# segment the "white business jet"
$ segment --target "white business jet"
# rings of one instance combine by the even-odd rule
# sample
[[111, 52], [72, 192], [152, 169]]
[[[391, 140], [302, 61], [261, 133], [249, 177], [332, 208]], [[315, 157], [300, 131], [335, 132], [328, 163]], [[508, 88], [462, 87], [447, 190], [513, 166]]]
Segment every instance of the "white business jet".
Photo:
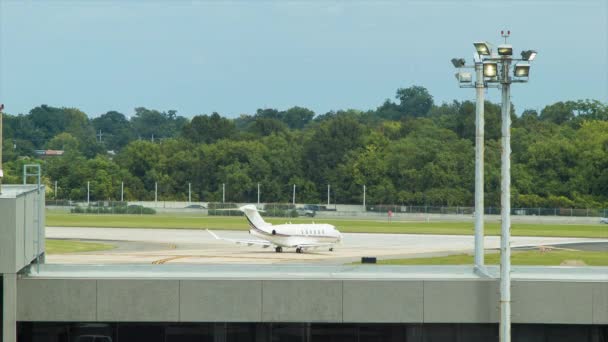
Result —
[[265, 222], [254, 205], [246, 205], [239, 208], [245, 215], [250, 227], [249, 233], [260, 239], [234, 239], [222, 238], [211, 231], [206, 229], [213, 237], [219, 240], [223, 240], [233, 242], [238, 244], [259, 245], [265, 248], [273, 246], [277, 253], [283, 252], [283, 248], [295, 248], [297, 253], [301, 253], [309, 249], [323, 248], [325, 247], [332, 251], [335, 244], [340, 243], [342, 238], [341, 234], [333, 225], [327, 224], [287, 224], [275, 225]]

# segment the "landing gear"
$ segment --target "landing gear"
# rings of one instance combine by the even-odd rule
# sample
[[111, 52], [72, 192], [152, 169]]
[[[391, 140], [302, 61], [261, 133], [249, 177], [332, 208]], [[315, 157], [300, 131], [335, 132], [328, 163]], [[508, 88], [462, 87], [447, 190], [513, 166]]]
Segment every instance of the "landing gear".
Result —
[[275, 248], [275, 252], [278, 253], [282, 253], [283, 249], [282, 251], [282, 247], [279, 246]]
[[298, 247], [297, 249], [296, 247], [296, 253], [302, 253], [303, 252], [302, 248]]
[[330, 247], [329, 250], [331, 252], [333, 252], [334, 248], [332, 247]]

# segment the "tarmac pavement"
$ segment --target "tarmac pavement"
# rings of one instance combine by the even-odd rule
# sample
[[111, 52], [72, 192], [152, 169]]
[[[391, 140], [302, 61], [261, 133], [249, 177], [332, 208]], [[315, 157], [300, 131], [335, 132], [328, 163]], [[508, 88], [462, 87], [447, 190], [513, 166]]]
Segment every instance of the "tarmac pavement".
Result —
[[[385, 234], [343, 233], [343, 241], [331, 252], [326, 248], [307, 251], [298, 255], [294, 249], [287, 249], [282, 253], [276, 253], [273, 248], [263, 248], [259, 246], [237, 245], [227, 241], [217, 240], [204, 230], [176, 229], [93, 228], [85, 227], [46, 227], [46, 237], [52, 239], [71, 239], [81, 241], [100, 242], [116, 246], [113, 250], [78, 253], [60, 254], [51, 254], [46, 256], [46, 263], [79, 264], [253, 264], [342, 264], [357, 261], [364, 256], [371, 256], [383, 259], [446, 255], [473, 251], [473, 236], [459, 235]], [[608, 245], [608, 239], [541, 237], [523, 237], [517, 236], [512, 238], [511, 244], [514, 248], [564, 245], [572, 247], [578, 244], [593, 246]], [[246, 231], [214, 231], [218, 236], [235, 239], [252, 239]], [[485, 238], [485, 249], [499, 249], [500, 241], [499, 236], [489, 236]]]

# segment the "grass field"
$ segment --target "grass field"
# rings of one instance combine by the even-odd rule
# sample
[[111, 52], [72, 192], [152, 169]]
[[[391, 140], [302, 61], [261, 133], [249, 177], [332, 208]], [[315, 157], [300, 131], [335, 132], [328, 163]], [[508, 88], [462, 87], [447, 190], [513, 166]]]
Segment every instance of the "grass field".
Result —
[[[513, 265], [531, 265], [558, 266], [567, 261], [581, 261], [590, 266], [608, 266], [608, 253], [599, 251], [582, 251], [560, 250], [553, 250], [548, 252], [532, 251], [516, 251], [512, 252], [511, 261]], [[383, 265], [458, 265], [473, 264], [473, 256], [466, 254], [453, 255], [442, 257], [381, 260], [376, 263]], [[499, 264], [500, 260], [500, 253], [490, 253], [485, 255], [485, 260], [486, 264]]]
[[46, 239], [46, 254], [59, 254], [79, 252], [85, 252], [96, 251], [109, 250], [114, 248], [114, 246], [108, 244], [85, 242], [66, 240]]
[[[190, 217], [183, 215], [98, 215], [74, 214], [59, 212], [47, 211], [46, 222], [47, 226], [146, 228], [177, 228], [227, 230], [247, 230], [248, 226], [244, 217]], [[473, 235], [473, 222], [393, 222], [364, 220], [318, 219], [303, 218], [285, 219], [270, 218], [266, 220], [276, 225], [287, 222], [298, 223], [314, 222], [334, 224], [341, 232], [352, 233], [398, 233], [421, 234]], [[512, 235], [519, 236], [574, 237], [583, 237], [608, 238], [608, 225], [592, 224], [588, 225], [576, 224], [565, 224], [561, 225], [551, 224], [527, 224], [513, 223], [512, 228]], [[500, 229], [499, 223], [493, 222], [485, 225], [486, 235], [499, 235]]]
[[[594, 251], [554, 250], [546, 252], [541, 252], [536, 251], [513, 251], [511, 260], [513, 265], [533, 265], [558, 266], [567, 261], [583, 262], [586, 266], [608, 266], [608, 253], [604, 252]], [[460, 265], [473, 264], [473, 256], [468, 254], [459, 254], [442, 257], [418, 258], [378, 260], [377, 264], [382, 265]], [[109, 250], [115, 247], [109, 244], [85, 242], [66, 240], [46, 239], [46, 250], [47, 254], [63, 254], [68, 253], [100, 251]], [[489, 253], [485, 255], [485, 264], [499, 264], [501, 256], [497, 253]]]

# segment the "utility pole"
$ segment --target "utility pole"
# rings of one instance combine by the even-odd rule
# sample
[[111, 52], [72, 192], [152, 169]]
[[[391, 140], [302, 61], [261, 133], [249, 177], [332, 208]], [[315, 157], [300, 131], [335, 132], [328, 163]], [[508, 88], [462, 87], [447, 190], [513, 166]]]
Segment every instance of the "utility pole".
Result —
[[100, 129], [97, 135], [99, 139], [99, 143], [103, 142], [102, 141], [102, 137], [103, 133], [102, 135], [102, 130]]
[[87, 206], [90, 206], [90, 181], [87, 181]]
[[56, 202], [57, 199], [57, 180], [55, 180], [54, 183], [54, 198]]
[[188, 186], [188, 202], [190, 205], [191, 201], [191, 184], [189, 181]]
[[122, 181], [121, 184], [121, 202], [124, 202], [124, 181]]
[[329, 207], [330, 203], [330, 184], [328, 184], [327, 189], [327, 204]]
[[158, 188], [157, 186], [157, 182], [155, 182], [155, 205], [157, 202], [157, 198], [158, 200], [157, 193]]
[[257, 203], [259, 206], [260, 202], [260, 183], [257, 183]]
[[222, 186], [222, 203], [225, 203], [225, 183], [223, 183]]
[[365, 211], [366, 205], [366, 185], [363, 185], [363, 205]]
[[295, 200], [296, 190], [296, 186], [294, 183], [293, 188], [292, 203], [294, 206], [295, 204]]

